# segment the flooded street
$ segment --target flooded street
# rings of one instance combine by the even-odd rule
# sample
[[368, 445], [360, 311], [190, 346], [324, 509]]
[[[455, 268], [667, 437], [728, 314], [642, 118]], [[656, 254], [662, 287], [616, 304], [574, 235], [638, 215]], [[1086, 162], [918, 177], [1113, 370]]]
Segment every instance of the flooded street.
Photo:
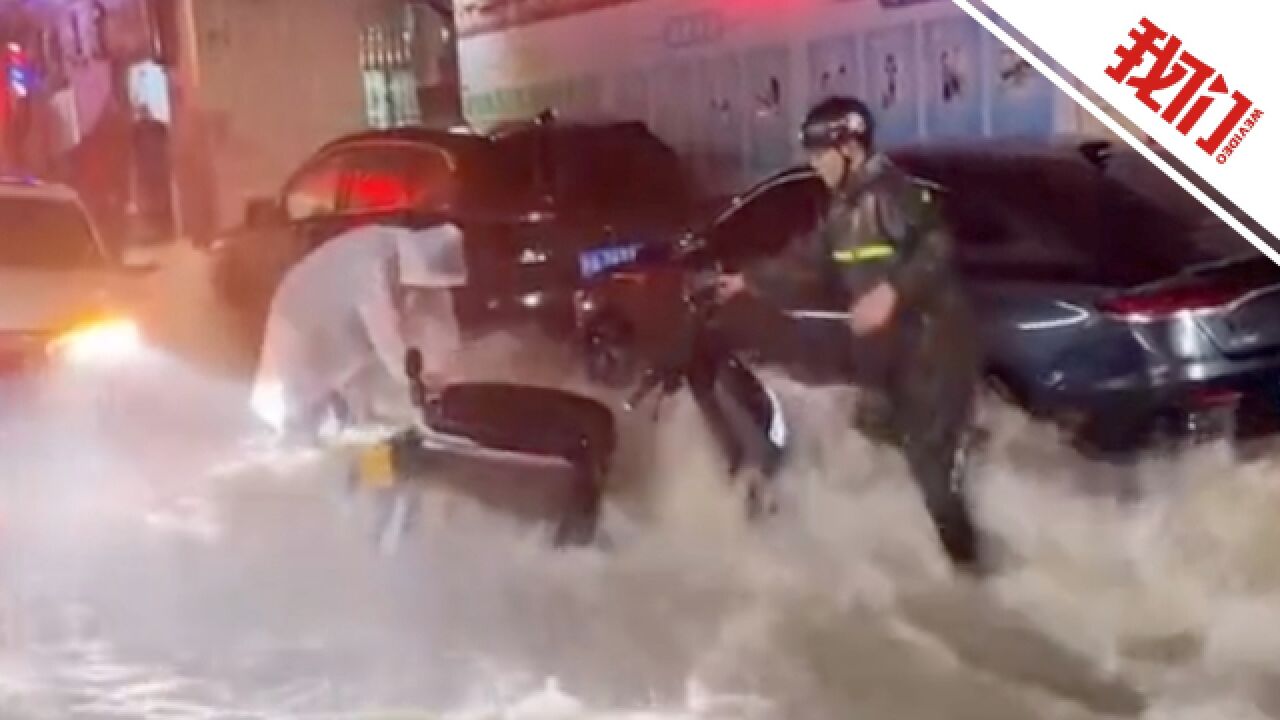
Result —
[[337, 457], [272, 456], [255, 447], [245, 414], [244, 357], [228, 351], [229, 322], [208, 302], [199, 257], [179, 252], [148, 285], [150, 329], [161, 345], [129, 398], [147, 409], [133, 425], [76, 411], [74, 421], [6, 417], [2, 439], [6, 470], [0, 503], [0, 716], [7, 718], [253, 719], [264, 718], [786, 718], [1142, 718], [1174, 720], [1280, 718], [1280, 522], [1280, 456], [1242, 461], [1220, 446], [1123, 470], [1087, 463], [1010, 409], [988, 408], [993, 440], [975, 475], [978, 516], [1001, 547], [1004, 570], [982, 586], [952, 577], [900, 459], [847, 432], [848, 398], [770, 377], [790, 415], [796, 446], [781, 483], [780, 514], [762, 527], [747, 527], [691, 402], [672, 402], [657, 425], [632, 417], [636, 437], [605, 518], [609, 548], [553, 552], [534, 534], [454, 499], [432, 498], [408, 547], [394, 558], [377, 555], [364, 506], [346, 488], [346, 464]]

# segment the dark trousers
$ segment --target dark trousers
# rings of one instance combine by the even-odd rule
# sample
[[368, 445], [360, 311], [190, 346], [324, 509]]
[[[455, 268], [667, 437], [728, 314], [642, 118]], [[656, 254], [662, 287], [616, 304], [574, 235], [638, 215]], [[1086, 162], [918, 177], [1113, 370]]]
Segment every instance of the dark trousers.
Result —
[[778, 358], [800, 381], [826, 385], [852, 385], [861, 393], [852, 426], [872, 440], [892, 445], [901, 450], [947, 554], [956, 566], [973, 567], [980, 559], [979, 539], [969, 510], [965, 480], [979, 372], [965, 324], [937, 327], [909, 317], [893, 328], [864, 338], [855, 338], [843, 323], [823, 321], [792, 322], [790, 328], [778, 323], [767, 328], [774, 338], [785, 337], [787, 350]]
[[958, 305], [925, 317], [906, 315], [895, 331], [888, 355], [892, 360], [888, 367], [888, 396], [893, 406], [894, 426], [903, 452], [943, 546], [954, 565], [973, 569], [981, 559], [980, 541], [969, 509], [966, 473], [973, 437], [973, 425], [981, 362], [973, 325]]
[[[903, 433], [902, 449], [913, 478], [920, 490], [943, 547], [954, 564], [972, 568], [980, 559], [979, 540], [968, 503], [966, 482], [969, 456], [972, 444], [971, 417], [966, 413], [941, 421], [936, 421], [920, 435], [912, 436], [910, 427]], [[973, 393], [969, 393], [970, 406]]]

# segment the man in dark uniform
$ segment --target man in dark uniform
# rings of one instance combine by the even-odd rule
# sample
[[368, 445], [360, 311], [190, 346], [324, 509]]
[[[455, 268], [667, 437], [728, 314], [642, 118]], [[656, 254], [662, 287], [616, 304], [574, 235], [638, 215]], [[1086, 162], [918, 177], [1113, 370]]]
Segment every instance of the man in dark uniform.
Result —
[[847, 313], [851, 337], [846, 361], [840, 367], [846, 379], [864, 389], [858, 424], [901, 447], [949, 557], [958, 566], [975, 570], [980, 559], [977, 535], [964, 494], [964, 469], [981, 362], [974, 324], [951, 262], [951, 240], [939, 217], [935, 190], [909, 177], [873, 149], [873, 121], [867, 106], [854, 98], [832, 97], [815, 106], [805, 120], [801, 138], [812, 167], [832, 193], [832, 208], [821, 231], [742, 275], [722, 279], [722, 296], [746, 290], [768, 299], [822, 293], [832, 305]]

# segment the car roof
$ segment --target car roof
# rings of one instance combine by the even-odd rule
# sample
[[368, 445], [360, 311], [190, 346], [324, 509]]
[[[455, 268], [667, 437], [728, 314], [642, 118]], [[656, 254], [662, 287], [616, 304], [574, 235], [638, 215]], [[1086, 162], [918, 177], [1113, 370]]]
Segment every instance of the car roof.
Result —
[[318, 155], [349, 146], [388, 141], [397, 142], [432, 144], [454, 152], [466, 152], [485, 147], [491, 144], [488, 138], [462, 129], [440, 129], [413, 126], [392, 129], [364, 131], [343, 136], [331, 141], [320, 147], [314, 155]]
[[[1062, 160], [1091, 162], [1098, 147], [1108, 147], [1104, 141], [1061, 139], [1054, 141], [1043, 141], [1032, 139], [1011, 138], [922, 143], [897, 146], [885, 151], [886, 155], [908, 167], [914, 162], [945, 161], [984, 158], [995, 160], [1023, 159], [1038, 160]], [[744, 199], [781, 184], [792, 182], [808, 182], [817, 178], [816, 173], [807, 165], [796, 165], [768, 174], [732, 196], [728, 200]]]
[[510, 138], [538, 135], [569, 136], [585, 134], [608, 133], [628, 133], [646, 135], [652, 135], [648, 127], [644, 122], [636, 120], [585, 120], [557, 121], [543, 123], [529, 122], [517, 122], [500, 126], [490, 135], [494, 140], [501, 141]]
[[[1101, 182], [1116, 183], [1146, 202], [1189, 223], [1214, 225], [1222, 222], [1209, 209], [1135, 149], [1125, 144], [1103, 139], [1066, 137], [1054, 140], [995, 140], [967, 141], [962, 144], [924, 144], [903, 146], [888, 153], [909, 170], [924, 169], [928, 175], [950, 165], [948, 173], [968, 162], [1008, 163], [1012, 161], [1074, 163], [1096, 171]], [[1230, 203], [1216, 189], [1182, 167], [1183, 171], [1193, 184], [1226, 207]], [[1246, 217], [1245, 225], [1263, 238], [1273, 240], [1274, 236]], [[1153, 148], [1154, 152], [1166, 162], [1179, 167], [1177, 159], [1165, 150]]]
[[906, 164], [914, 161], [971, 160], [989, 159], [999, 161], [1019, 160], [1073, 162], [1100, 168], [1104, 167], [1107, 156], [1123, 152], [1133, 152], [1130, 148], [1114, 145], [1105, 141], [1074, 138], [1061, 138], [1053, 140], [1042, 140], [1018, 138], [955, 141], [942, 141], [896, 146], [885, 153], [896, 161]]
[[432, 144], [456, 152], [477, 151], [486, 148], [491, 148], [503, 142], [539, 134], [561, 136], [600, 132], [625, 132], [651, 134], [644, 123], [637, 121], [556, 121], [547, 122], [527, 121], [513, 122], [498, 126], [491, 133], [482, 133], [466, 126], [457, 126], [449, 128], [434, 128], [422, 126], [408, 126], [391, 129], [364, 131], [347, 135], [334, 140], [321, 147], [317, 154], [347, 146], [382, 141], [388, 141]]
[[[913, 165], [925, 165], [980, 160], [1003, 162], [1013, 160], [1074, 162], [1104, 170], [1109, 156], [1141, 156], [1133, 149], [1106, 141], [1089, 138], [1061, 137], [1051, 140], [1042, 140], [1030, 138], [1006, 138], [954, 141], [939, 141], [896, 146], [884, 153], [910, 173]], [[795, 165], [769, 174], [727, 198], [730, 203], [754, 196], [773, 187], [791, 182], [805, 182], [817, 179], [814, 171], [808, 165]]]

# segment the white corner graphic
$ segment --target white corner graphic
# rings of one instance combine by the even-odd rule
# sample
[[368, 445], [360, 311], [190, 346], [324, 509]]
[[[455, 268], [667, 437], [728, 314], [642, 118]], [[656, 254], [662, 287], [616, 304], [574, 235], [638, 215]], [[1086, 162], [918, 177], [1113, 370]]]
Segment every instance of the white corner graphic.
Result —
[[970, 0], [951, 0], [1008, 47], [1013, 50], [1099, 121], [1168, 176], [1271, 260], [1280, 266], [1280, 252], [1261, 239], [1251, 230], [1170, 165], [1146, 144], [1138, 139], [1105, 111], [1020, 42], [993, 21]]

